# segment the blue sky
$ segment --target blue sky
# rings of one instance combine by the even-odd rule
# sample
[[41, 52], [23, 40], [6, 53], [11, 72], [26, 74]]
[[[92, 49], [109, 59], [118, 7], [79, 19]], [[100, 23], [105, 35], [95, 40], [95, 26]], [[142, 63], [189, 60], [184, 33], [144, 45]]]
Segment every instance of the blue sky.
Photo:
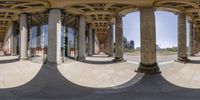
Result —
[[[156, 11], [155, 13], [156, 19], [156, 40], [158, 45], [163, 48], [172, 47], [177, 46], [177, 15], [174, 14], [169, 12], [160, 11]], [[123, 18], [124, 36], [129, 40], [127, 41], [134, 40], [135, 42], [135, 47], [140, 47], [140, 18], [139, 12], [134, 12], [129, 14], [124, 17]], [[187, 24], [187, 35], [189, 31], [188, 28], [188, 22]]]

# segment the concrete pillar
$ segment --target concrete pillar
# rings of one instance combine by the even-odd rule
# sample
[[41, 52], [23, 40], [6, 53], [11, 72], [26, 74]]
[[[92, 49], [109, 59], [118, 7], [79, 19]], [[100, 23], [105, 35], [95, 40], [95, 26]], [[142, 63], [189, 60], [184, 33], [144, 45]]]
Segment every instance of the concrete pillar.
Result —
[[109, 40], [108, 38], [109, 44], [109, 56], [112, 57], [114, 52], [113, 53], [114, 49], [113, 36], [113, 23], [110, 23], [109, 26], [109, 33], [108, 31], [109, 36], [108, 34]]
[[140, 22], [141, 24], [140, 28], [141, 32], [141, 61], [139, 67], [137, 71], [139, 72], [151, 74], [156, 73], [160, 73], [158, 65], [156, 59], [156, 34], [155, 19], [154, 8], [152, 7], [146, 7], [144, 8], [140, 8]]
[[197, 54], [198, 52], [198, 37], [197, 28], [194, 28], [194, 53]]
[[109, 50], [109, 33], [107, 31], [106, 35], [107, 39], [106, 37], [105, 44], [105, 48], [106, 54], [110, 55]]
[[49, 65], [50, 64], [61, 64], [61, 10], [59, 9], [51, 9], [49, 13], [48, 31], [48, 52], [47, 57]]
[[190, 24], [190, 33], [189, 37], [190, 35], [189, 46], [189, 50], [190, 56], [194, 56], [194, 39], [195, 41], [194, 32], [194, 27], [192, 26], [194, 26], [193, 22], [189, 22]]
[[36, 37], [37, 41], [37, 47], [40, 48], [41, 46], [41, 30], [40, 26], [37, 26], [37, 39]]
[[188, 61], [187, 54], [187, 48], [186, 33], [186, 18], [185, 14], [181, 13], [178, 15], [178, 57], [177, 61], [183, 62], [187, 62]]
[[12, 31], [11, 38], [12, 36], [11, 45], [12, 46], [11, 49], [12, 47], [11, 54], [12, 56], [16, 56], [17, 54], [17, 44], [18, 46], [17, 41], [17, 23], [13, 21], [11, 25], [12, 25]]
[[115, 44], [115, 57], [114, 61], [123, 61], [124, 60], [123, 55], [123, 23], [122, 16], [121, 15], [117, 15], [115, 21], [115, 41], [116, 39]]
[[92, 45], [93, 48], [92, 51], [93, 49], [93, 54], [95, 54], [95, 29], [93, 29], [92, 32], [92, 41], [93, 45], [92, 43], [93, 47]]
[[85, 60], [85, 25], [86, 25], [85, 21], [85, 17], [84, 16], [80, 16], [80, 21], [79, 19], [80, 23], [79, 21], [79, 27], [78, 42], [78, 60], [81, 61]]
[[21, 42], [20, 45], [21, 43], [20, 48], [20, 58], [21, 60], [25, 60], [28, 59], [28, 34], [27, 19], [27, 14], [21, 14], [20, 17], [20, 38], [21, 36], [20, 40], [21, 38]]
[[199, 32], [198, 28], [196, 28], [195, 37], [195, 50], [196, 48], [195, 52], [196, 54], [200, 52], [200, 34], [199, 36], [200, 30]]
[[34, 47], [35, 50], [34, 53], [36, 55], [40, 55], [41, 45], [41, 30], [40, 26], [37, 26], [37, 30], [36, 43], [37, 44], [35, 49]]
[[89, 27], [89, 33], [88, 38], [89, 36], [88, 41], [88, 55], [91, 56], [93, 55], [93, 42], [92, 44], [93, 40], [93, 35], [92, 28], [92, 24], [90, 24]]

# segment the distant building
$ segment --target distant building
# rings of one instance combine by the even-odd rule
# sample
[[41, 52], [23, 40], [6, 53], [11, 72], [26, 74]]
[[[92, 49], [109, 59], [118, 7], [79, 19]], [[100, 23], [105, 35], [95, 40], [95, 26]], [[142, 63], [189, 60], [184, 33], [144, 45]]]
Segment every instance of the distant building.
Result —
[[159, 50], [157, 51], [162, 50], [161, 46], [160, 48], [159, 45], [156, 45], [156, 50]]
[[124, 48], [131, 49], [135, 49], [135, 45], [133, 40], [132, 40], [129, 42], [126, 37], [123, 38]]
[[131, 40], [130, 43], [130, 49], [135, 49], [135, 44], [133, 40]]
[[129, 48], [129, 43], [126, 37], [123, 37], [124, 48]]

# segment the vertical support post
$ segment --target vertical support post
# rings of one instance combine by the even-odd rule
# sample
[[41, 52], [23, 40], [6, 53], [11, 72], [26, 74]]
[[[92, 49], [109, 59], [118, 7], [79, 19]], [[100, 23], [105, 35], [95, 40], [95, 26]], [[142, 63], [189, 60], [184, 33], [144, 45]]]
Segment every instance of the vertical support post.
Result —
[[49, 65], [50, 64], [61, 64], [61, 10], [59, 9], [51, 9], [49, 13], [49, 18], [48, 22], [49, 20], [48, 27], [48, 52], [47, 57]]
[[78, 60], [80, 61], [84, 61], [85, 59], [85, 28], [86, 24], [85, 21], [85, 17], [84, 16], [80, 16], [79, 25], [79, 32], [78, 36], [79, 34], [78, 39], [78, 47], [79, 45], [78, 50]]
[[114, 54], [113, 50], [114, 50], [113, 37], [113, 23], [110, 23], [109, 26], [109, 30], [108, 35], [109, 33], [109, 40], [108, 38], [109, 44], [109, 56], [112, 57], [113, 57], [113, 52]]
[[137, 71], [143, 73], [151, 74], [160, 73], [160, 72], [156, 59], [156, 34], [155, 19], [154, 8], [152, 7], [143, 7], [145, 8], [140, 8], [140, 20], [141, 24], [140, 28], [141, 32], [141, 61], [139, 67]]
[[116, 23], [115, 28], [115, 41], [116, 39], [115, 44], [115, 57], [114, 61], [116, 62], [123, 61], [124, 60], [123, 55], [123, 23], [122, 16], [121, 15], [117, 15], [115, 21], [115, 25]]
[[189, 50], [190, 56], [194, 56], [194, 39], [195, 41], [194, 32], [194, 26], [193, 22], [189, 22], [190, 24], [190, 32], [189, 37], [190, 35], [190, 38], [189, 42], [190, 40], [189, 45]]
[[181, 13], [178, 15], [178, 56], [177, 61], [186, 63], [186, 62], [190, 61], [189, 60], [187, 56], [187, 48], [186, 33], [186, 18], [185, 14]]
[[20, 48], [20, 59], [23, 60], [27, 60], [28, 58], [28, 31], [27, 18], [27, 14], [24, 14], [24, 13], [20, 15], [20, 35], [21, 39], [20, 37], [21, 40], [20, 45], [21, 43]]
[[93, 38], [92, 25], [91, 23], [89, 26], [89, 39], [88, 43], [89, 41], [88, 47], [89, 45], [88, 50], [89, 48], [88, 55], [91, 56], [93, 55], [93, 50], [92, 52], [93, 48], [93, 42], [92, 44], [93, 40], [92, 42]]

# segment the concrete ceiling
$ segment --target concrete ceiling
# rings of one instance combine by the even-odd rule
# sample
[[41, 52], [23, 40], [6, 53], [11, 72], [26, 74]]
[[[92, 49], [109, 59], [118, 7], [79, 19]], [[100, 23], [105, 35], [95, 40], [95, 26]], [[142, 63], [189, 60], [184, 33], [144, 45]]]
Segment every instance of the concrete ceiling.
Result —
[[153, 6], [158, 10], [162, 10], [171, 12], [176, 13], [184, 13], [187, 15], [187, 19], [195, 23], [196, 27], [200, 29], [200, 0], [0, 0], [0, 41], [3, 41], [6, 32], [11, 21], [14, 21], [19, 19], [19, 15], [22, 13], [33, 13], [47, 11], [47, 9], [52, 8], [58, 8], [62, 9], [66, 12], [73, 14], [86, 16], [87, 22], [92, 23], [93, 26], [97, 33], [98, 39], [103, 40], [106, 36], [107, 32], [107, 28], [109, 24], [110, 21], [118, 14], [125, 15], [132, 12], [137, 11], [140, 7]]

